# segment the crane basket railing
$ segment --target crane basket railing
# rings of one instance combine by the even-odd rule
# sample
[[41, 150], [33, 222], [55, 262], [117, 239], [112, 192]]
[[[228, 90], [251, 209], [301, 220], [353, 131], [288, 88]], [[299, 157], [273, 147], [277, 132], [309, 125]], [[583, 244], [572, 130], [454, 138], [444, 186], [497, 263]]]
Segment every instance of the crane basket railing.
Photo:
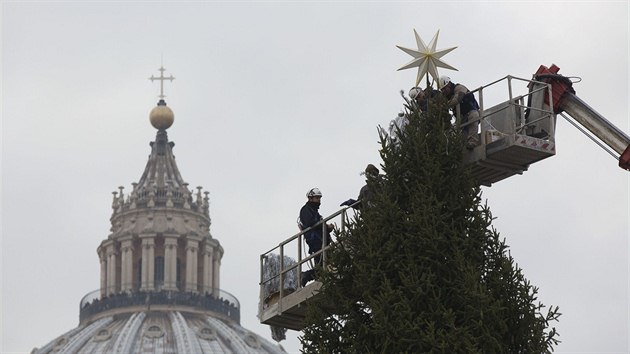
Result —
[[[331, 223], [335, 226], [332, 233], [339, 234], [345, 232], [350, 215], [354, 215], [354, 211], [351, 207], [359, 203], [359, 201], [352, 205], [345, 207], [326, 217], [316, 224], [299, 232], [283, 241], [279, 245], [260, 255], [260, 310], [272, 301], [279, 301], [287, 295], [302, 288], [303, 269], [310, 268], [308, 264], [316, 257], [321, 256], [321, 266], [325, 268], [329, 263], [327, 254], [333, 243], [330, 235], [327, 231], [327, 224]], [[308, 255], [304, 234], [321, 227], [323, 237], [321, 250]]]
[[[548, 99], [552, 94], [552, 86], [544, 82], [520, 78], [509, 75], [471, 91], [479, 103], [479, 119], [462, 123], [459, 104], [455, 109], [455, 117], [459, 126], [463, 128], [476, 122], [481, 121], [481, 141], [483, 145], [490, 143], [495, 139], [507, 135], [519, 134], [539, 137], [553, 141], [555, 134], [555, 116], [552, 101]], [[520, 94], [516, 92], [514, 82], [526, 83], [527, 91]], [[507, 98], [496, 100], [498, 96], [506, 94], [505, 88], [497, 87], [507, 82]], [[490, 97], [494, 103], [498, 101], [503, 103], [491, 106], [486, 103]]]

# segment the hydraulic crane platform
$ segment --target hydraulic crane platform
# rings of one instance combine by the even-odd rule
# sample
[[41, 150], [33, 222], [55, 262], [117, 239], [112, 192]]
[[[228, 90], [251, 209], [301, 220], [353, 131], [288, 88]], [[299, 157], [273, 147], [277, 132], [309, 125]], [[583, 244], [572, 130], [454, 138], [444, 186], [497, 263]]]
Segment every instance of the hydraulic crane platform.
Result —
[[[473, 177], [482, 185], [489, 186], [494, 183], [517, 174], [522, 174], [531, 164], [556, 154], [555, 135], [556, 115], [560, 114], [608, 152], [618, 161], [620, 167], [630, 171], [630, 137], [575, 95], [570, 79], [558, 74], [559, 68], [555, 64], [548, 68], [541, 65], [531, 80], [527, 80], [509, 76], [472, 91], [478, 98], [480, 109], [481, 132], [480, 136], [481, 144], [464, 154], [464, 163], [470, 165]], [[494, 84], [507, 80], [509, 97], [505, 102], [488, 108], [484, 108], [484, 95]], [[527, 82], [528, 93], [521, 95], [514, 95], [514, 80]], [[563, 112], [567, 113], [574, 121], [565, 116]]]
[[[478, 98], [480, 105], [480, 119], [481, 123], [480, 144], [473, 149], [466, 151], [464, 155], [464, 163], [470, 165], [473, 177], [482, 185], [489, 186], [494, 183], [517, 174], [521, 174], [528, 169], [531, 164], [551, 156], [555, 155], [555, 115], [552, 108], [544, 100], [545, 94], [550, 93], [551, 85], [541, 82], [507, 76], [488, 85], [479, 88], [473, 92]], [[502, 82], [507, 82], [509, 96], [507, 100], [497, 105], [488, 108], [484, 107], [484, 95], [496, 85]], [[529, 92], [518, 96], [514, 96], [514, 81], [527, 84]]]
[[[260, 256], [260, 295], [258, 316], [261, 323], [294, 330], [301, 330], [304, 326], [304, 321], [309, 303], [321, 296], [319, 291], [323, 283], [315, 281], [302, 285], [303, 272], [312, 268], [312, 264], [316, 256], [321, 256], [323, 268], [328, 266], [327, 253], [333, 245], [327, 240], [326, 223], [335, 223], [336, 232], [343, 232], [346, 227], [349, 213], [354, 213], [354, 209], [345, 207], [335, 213], [325, 218], [318, 224], [303, 230], [282, 242], [277, 246]], [[304, 235], [313, 229], [320, 227], [324, 236], [324, 245], [320, 251], [306, 256]]]
[[465, 161], [471, 164], [471, 171], [474, 178], [482, 185], [489, 186], [494, 183], [517, 174], [521, 174], [527, 170], [530, 164], [554, 155], [555, 153], [555, 144], [552, 142], [544, 141], [523, 135], [514, 134], [503, 137], [496, 141], [491, 142], [486, 145], [479, 146], [467, 154]]
[[319, 296], [319, 290], [322, 284], [316, 280], [304, 286], [289, 294], [284, 296], [275, 295], [265, 301], [265, 307], [259, 314], [261, 323], [273, 326], [297, 330], [301, 330], [304, 326], [304, 319], [306, 315], [307, 307], [307, 300]]

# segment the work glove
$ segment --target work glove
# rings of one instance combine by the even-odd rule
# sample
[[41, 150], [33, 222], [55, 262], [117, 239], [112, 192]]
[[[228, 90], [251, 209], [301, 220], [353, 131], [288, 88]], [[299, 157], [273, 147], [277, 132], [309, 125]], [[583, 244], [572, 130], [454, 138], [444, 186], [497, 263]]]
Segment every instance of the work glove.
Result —
[[349, 206], [355, 203], [356, 201], [357, 200], [350, 198], [352, 199], [349, 199], [340, 204], [340, 206]]

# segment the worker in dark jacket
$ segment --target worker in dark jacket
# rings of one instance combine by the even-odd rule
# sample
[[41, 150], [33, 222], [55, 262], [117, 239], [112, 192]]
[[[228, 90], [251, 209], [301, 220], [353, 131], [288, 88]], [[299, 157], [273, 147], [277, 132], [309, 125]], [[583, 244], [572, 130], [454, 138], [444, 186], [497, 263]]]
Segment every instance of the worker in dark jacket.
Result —
[[340, 206], [350, 206], [355, 209], [359, 210], [363, 207], [369, 205], [370, 201], [372, 197], [373, 193], [369, 188], [368, 183], [367, 184], [369, 178], [379, 178], [379, 170], [372, 164], [367, 164], [366, 168], [364, 173], [366, 177], [366, 183], [360, 190], [359, 195], [357, 199], [349, 199], [340, 204]]
[[441, 92], [449, 100], [448, 104], [449, 108], [455, 110], [456, 106], [460, 105], [460, 112], [462, 120], [461, 124], [469, 123], [463, 129], [467, 149], [472, 149], [479, 144], [478, 130], [480, 114], [479, 113], [479, 106], [474, 96], [464, 85], [458, 84], [454, 84], [448, 76], [440, 76], [438, 83]]
[[[313, 188], [307, 192], [307, 203], [301, 208], [298, 224], [301, 230], [314, 226], [316, 227], [304, 234], [304, 237], [309, 247], [308, 251], [310, 255], [321, 250], [324, 242], [323, 224], [315, 225], [323, 219], [318, 210], [321, 204], [322, 192], [317, 188]], [[303, 273], [301, 283], [303, 287], [308, 281], [314, 280], [314, 269], [311, 269]], [[314, 256], [315, 266], [321, 265], [321, 254]], [[333, 224], [326, 224], [326, 238], [330, 237], [328, 233], [333, 229]], [[327, 244], [331, 241], [327, 239]]]
[[436, 90], [429, 86], [424, 91], [419, 87], [412, 87], [409, 91], [408, 95], [412, 102], [416, 102], [414, 103], [420, 108], [422, 112], [427, 112], [429, 108], [429, 100], [434, 98], [441, 93], [437, 90]]

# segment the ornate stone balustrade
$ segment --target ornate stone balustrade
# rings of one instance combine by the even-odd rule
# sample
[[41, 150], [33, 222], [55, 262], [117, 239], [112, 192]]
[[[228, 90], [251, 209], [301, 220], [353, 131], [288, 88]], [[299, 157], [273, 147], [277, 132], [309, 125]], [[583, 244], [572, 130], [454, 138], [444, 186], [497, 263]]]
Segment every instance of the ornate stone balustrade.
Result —
[[152, 305], [163, 305], [175, 307], [186, 307], [200, 311], [210, 311], [224, 316], [240, 324], [240, 304], [235, 296], [225, 291], [218, 289], [206, 289], [201, 292], [187, 292], [176, 290], [164, 290], [159, 287], [154, 291], [150, 291], [138, 290], [139, 286], [135, 286], [133, 291], [106, 296], [101, 296], [101, 289], [93, 291], [84, 296], [80, 303], [80, 322], [82, 323], [92, 317], [104, 312], [118, 310], [123, 310], [129, 308], [136, 313], [138, 307], [146, 307], [149, 311]]

